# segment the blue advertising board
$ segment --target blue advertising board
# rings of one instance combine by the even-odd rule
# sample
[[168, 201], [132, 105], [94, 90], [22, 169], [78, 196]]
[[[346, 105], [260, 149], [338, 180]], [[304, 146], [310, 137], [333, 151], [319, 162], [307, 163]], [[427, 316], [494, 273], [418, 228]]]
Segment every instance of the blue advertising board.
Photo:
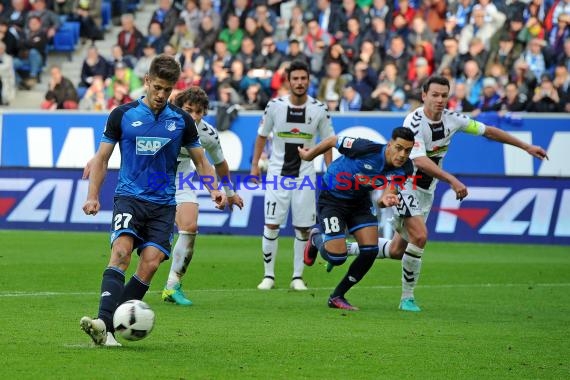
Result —
[[[535, 115], [524, 115], [499, 117], [495, 114], [482, 114], [477, 118], [513, 133], [525, 142], [542, 145], [547, 150], [551, 159], [542, 162], [529, 156], [518, 148], [496, 143], [483, 138], [460, 133], [455, 137], [445, 161], [446, 170], [459, 174], [546, 176], [559, 176], [570, 177], [570, 118], [567, 114]], [[29, 113], [7, 112], [1, 115], [0, 146], [0, 167], [36, 167], [80, 168], [94, 154], [104, 128], [106, 117], [105, 113], [74, 113], [61, 111], [57, 113]], [[220, 139], [231, 170], [249, 171], [257, 129], [261, 118], [261, 112], [241, 114], [234, 122], [230, 130], [220, 133]], [[392, 113], [349, 113], [332, 115], [332, 120], [336, 133], [384, 141], [389, 138], [391, 130], [402, 123], [405, 115]], [[110, 161], [110, 167], [118, 168], [119, 163], [118, 153]], [[215, 120], [209, 115], [206, 119], [215, 125]]]
[[[458, 202], [447, 184], [440, 183], [436, 192], [433, 208], [428, 220], [429, 240], [488, 242], [506, 242], [530, 244], [557, 244], [570, 245], [570, 178], [460, 176], [460, 180], [468, 186], [469, 196], [462, 202]], [[81, 179], [82, 170], [44, 169], [14, 169], [0, 168], [0, 229], [16, 229], [78, 231], [108, 231], [112, 217], [113, 194], [117, 179], [117, 170], [110, 170], [101, 190], [101, 211], [95, 216], [84, 215], [82, 207], [87, 195], [87, 181]], [[234, 174], [234, 181], [245, 204], [245, 208], [231, 212], [216, 210], [207, 192], [196, 185], [200, 207], [199, 224], [201, 233], [252, 235], [260, 236], [263, 230], [264, 201], [264, 186], [246, 182], [248, 175], [243, 172]], [[289, 220], [282, 230], [283, 235], [293, 235]]]

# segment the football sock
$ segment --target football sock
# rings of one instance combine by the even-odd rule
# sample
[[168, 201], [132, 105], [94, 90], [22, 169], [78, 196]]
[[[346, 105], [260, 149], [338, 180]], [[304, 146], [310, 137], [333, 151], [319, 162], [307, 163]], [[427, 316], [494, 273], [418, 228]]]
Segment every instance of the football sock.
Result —
[[378, 245], [362, 245], [360, 248], [360, 253], [354, 260], [350, 266], [347, 273], [334, 290], [330, 297], [344, 296], [348, 290], [362, 279], [372, 266], [378, 253]]
[[274, 274], [275, 260], [277, 253], [278, 247], [278, 243], [279, 229], [274, 230], [264, 227], [264, 231], [262, 241], [262, 249], [264, 264], [264, 276], [274, 278], [275, 276]]
[[301, 240], [297, 237], [295, 237], [294, 242], [294, 247], [293, 278], [302, 278], [304, 268], [304, 264], [303, 260], [304, 256], [304, 250], [307, 240]]
[[114, 267], [107, 267], [104, 272], [101, 284], [101, 291], [98, 318], [104, 321], [107, 331], [113, 332], [113, 325], [112, 321], [114, 312], [119, 304], [120, 297], [123, 292], [125, 277], [124, 272], [118, 268]]
[[167, 289], [174, 289], [175, 286], [180, 283], [187, 270], [188, 266], [192, 259], [194, 251], [194, 244], [196, 236], [196, 233], [180, 232], [176, 243], [173, 249], [172, 256], [172, 262], [166, 286]]
[[138, 300], [142, 300], [144, 296], [148, 290], [150, 285], [144, 282], [135, 274], [131, 278], [124, 288], [120, 303], [123, 303], [129, 300], [133, 300], [134, 299]]
[[418, 281], [420, 273], [422, 261], [421, 256], [423, 253], [424, 249], [409, 243], [403, 256], [402, 261], [402, 299], [414, 297], [414, 289]]
[[376, 259], [380, 259], [391, 258], [390, 253], [391, 240], [390, 240], [383, 238], [379, 238], [378, 241], [379, 251]]

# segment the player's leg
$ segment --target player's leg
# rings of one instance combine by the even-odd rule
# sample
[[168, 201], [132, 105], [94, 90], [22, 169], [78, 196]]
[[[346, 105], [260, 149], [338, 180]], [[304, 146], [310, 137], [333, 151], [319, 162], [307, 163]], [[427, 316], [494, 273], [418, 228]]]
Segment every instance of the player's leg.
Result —
[[422, 262], [422, 256], [427, 239], [427, 229], [424, 220], [422, 216], [413, 216], [404, 220], [405, 228], [408, 234], [409, 240], [402, 258], [402, 294], [399, 309], [406, 311], [418, 311], [422, 310], [415, 304], [414, 290], [418, 282], [420, 274]]
[[279, 189], [268, 185], [264, 199], [264, 207], [265, 223], [262, 240], [262, 250], [264, 265], [264, 276], [262, 280], [256, 287], [261, 290], [269, 290], [274, 287], [275, 273], [275, 262], [278, 250], [278, 241], [280, 225], [286, 220], [290, 203], [292, 192], [284, 189]]
[[[198, 214], [198, 203], [189, 201], [178, 204], [176, 212], [176, 224], [178, 228], [178, 238], [172, 252], [172, 261], [166, 285], [162, 293], [162, 299], [167, 302], [171, 302], [183, 306], [189, 306], [193, 304], [185, 295], [182, 290], [181, 280], [185, 274], [194, 254], [194, 244], [198, 228], [197, 224]], [[192, 193], [195, 200], [195, 193]], [[177, 200], [179, 199], [177, 194]]]
[[304, 261], [304, 250], [309, 237], [311, 227], [316, 223], [316, 210], [315, 191], [309, 188], [298, 190], [293, 192], [291, 205], [293, 225], [295, 229], [294, 251], [293, 270], [292, 280], [290, 287], [295, 290], [308, 290], [303, 279]]

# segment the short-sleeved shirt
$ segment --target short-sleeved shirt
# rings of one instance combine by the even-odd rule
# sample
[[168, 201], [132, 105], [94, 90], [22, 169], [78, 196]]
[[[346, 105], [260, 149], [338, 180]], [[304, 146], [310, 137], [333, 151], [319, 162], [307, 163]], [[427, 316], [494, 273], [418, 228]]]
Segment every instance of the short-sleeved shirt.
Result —
[[[462, 132], [475, 135], [483, 135], [485, 131], [486, 126], [482, 123], [476, 121], [463, 114], [444, 109], [440, 121], [432, 121], [425, 115], [423, 106], [413, 112], [407, 115], [404, 121], [404, 126], [412, 130], [415, 135], [415, 143], [410, 156], [411, 160], [418, 157], [426, 156], [439, 166], [442, 167], [443, 159], [447, 152], [453, 136], [456, 132]], [[438, 180], [419, 170], [414, 175], [421, 177], [416, 180], [418, 188], [431, 192], [435, 191]]]
[[333, 135], [334, 131], [331, 122], [330, 116], [325, 105], [321, 102], [309, 96], [305, 104], [301, 106], [296, 106], [291, 104], [288, 96], [283, 96], [269, 101], [264, 112], [258, 132], [260, 136], [267, 137], [272, 133], [272, 139], [271, 154], [268, 169], [268, 176], [289, 176], [297, 178], [315, 174], [314, 163], [301, 160], [298, 151], [298, 147], [310, 148], [316, 144], [317, 136], [323, 139]]
[[[214, 165], [222, 163], [225, 159], [217, 131], [214, 127], [202, 119], [196, 126], [201, 144], [212, 159]], [[190, 159], [189, 153], [187, 149], [183, 147], [178, 157], [178, 161], [189, 161]], [[194, 167], [190, 165], [186, 167]]]
[[121, 159], [116, 195], [129, 196], [160, 204], [175, 204], [175, 174], [177, 166], [177, 158], [182, 146], [189, 149], [201, 146], [195, 124], [192, 118], [184, 111], [169, 102], [157, 116], [141, 99], [115, 108], [109, 116], [101, 141], [108, 143], [119, 143]]
[[385, 156], [386, 145], [374, 142], [366, 139], [343, 136], [337, 138], [336, 146], [341, 156], [331, 163], [323, 178], [323, 186], [329, 193], [338, 198], [345, 199], [351, 199], [368, 198], [371, 191], [388, 186], [388, 181], [394, 176], [410, 176], [413, 172], [413, 164], [409, 158], [402, 167], [395, 167], [386, 163]]

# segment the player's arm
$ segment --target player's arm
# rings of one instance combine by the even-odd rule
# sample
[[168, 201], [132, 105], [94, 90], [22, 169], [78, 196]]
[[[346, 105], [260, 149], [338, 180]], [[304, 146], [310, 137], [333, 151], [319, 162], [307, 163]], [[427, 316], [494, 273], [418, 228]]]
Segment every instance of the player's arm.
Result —
[[377, 201], [377, 204], [379, 208], [385, 208], [398, 205], [399, 203], [399, 199], [397, 194], [397, 190], [395, 186], [387, 186], [382, 195]]
[[218, 182], [213, 169], [206, 157], [204, 149], [201, 147], [192, 147], [188, 146], [187, 148], [191, 159], [195, 166], [196, 170], [200, 176], [201, 180], [209, 191], [212, 199], [216, 204], [216, 208], [223, 210], [227, 202], [225, 195], [220, 191], [218, 189]]
[[[259, 178], [260, 174], [260, 171], [258, 163], [267, 141], [267, 136], [263, 136], [258, 134], [255, 142], [252, 161], [251, 164], [250, 175]], [[256, 183], [260, 180], [254, 180]]]
[[[299, 156], [306, 161], [312, 161], [316, 157], [328, 151], [331, 155], [332, 160], [332, 153], [331, 149], [336, 146], [337, 140], [337, 136], [333, 135], [326, 138], [318, 143], [318, 144], [311, 148], [304, 148], [298, 147]], [[326, 165], [330, 164], [330, 160]]]
[[234, 191], [233, 186], [230, 180], [230, 172], [229, 167], [225, 158], [221, 163], [215, 164], [215, 168], [216, 172], [221, 179], [223, 188], [226, 194], [228, 206], [232, 211], [234, 204], [242, 210], [243, 204], [243, 199]]
[[437, 165], [430, 159], [426, 156], [419, 156], [413, 159], [414, 165], [423, 172], [431, 176], [448, 183], [455, 192], [457, 199], [461, 200], [468, 195], [467, 187], [454, 176], [441, 168]]
[[525, 151], [529, 154], [537, 158], [541, 159], [548, 159], [547, 153], [542, 147], [534, 145], [528, 144], [519, 139], [512, 135], [498, 128], [490, 126], [486, 126], [483, 135], [489, 139], [499, 142], [517, 147]]
[[84, 170], [83, 177], [84, 179], [89, 178], [88, 192], [86, 202], [84, 203], [83, 210], [87, 215], [96, 215], [100, 208], [99, 197], [100, 189], [107, 172], [108, 162], [114, 149], [115, 143], [105, 142], [101, 142], [98, 150], [95, 155], [87, 164]]

